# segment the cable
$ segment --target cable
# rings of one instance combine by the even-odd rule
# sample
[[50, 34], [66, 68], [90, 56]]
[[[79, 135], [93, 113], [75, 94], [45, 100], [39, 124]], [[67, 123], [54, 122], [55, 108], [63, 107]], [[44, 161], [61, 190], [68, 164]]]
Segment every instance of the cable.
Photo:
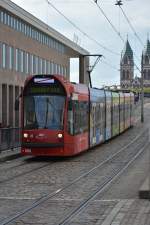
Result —
[[100, 11], [104, 16], [108, 22], [110, 24], [112, 28], [115, 32], [116, 34], [117, 32], [117, 34], [123, 42], [125, 42], [123, 38], [120, 33], [119, 31], [118, 33], [118, 31], [114, 25], [113, 25], [111, 21], [107, 16], [104, 11], [100, 6], [97, 1], [98, 0], [91, 0], [95, 2]]
[[[119, 70], [116, 66], [112, 65], [109, 61], [109, 63], [106, 61], [103, 60], [105, 59], [101, 59], [101, 62], [104, 64], [117, 71], [119, 71]], [[106, 57], [102, 57], [105, 58], [106, 59]], [[107, 60], [108, 60], [108, 59], [107, 58]]]
[[119, 6], [122, 12], [128, 23], [130, 27], [134, 33], [134, 34], [137, 38], [141, 45], [144, 46], [144, 45], [141, 39], [136, 32], [133, 26], [128, 18], [126, 14], [120, 4]]
[[102, 48], [110, 53], [117, 55], [121, 55], [120, 54], [112, 50], [101, 44], [96, 40], [88, 34], [86, 33], [78, 26], [67, 17], [59, 10], [48, 0], [46, 0], [47, 3], [61, 15], [66, 20], [74, 27], [90, 40], [92, 41]]
[[[124, 39], [123, 38], [116, 28], [112, 23], [111, 21], [107, 16], [104, 11], [100, 6], [98, 3], [98, 0], [91, 0], [95, 2], [100, 11], [104, 16], [111, 26], [115, 32], [116, 34], [117, 32], [117, 34], [124, 43], [125, 43]], [[134, 63], [135, 68], [136, 67], [138, 71], [140, 71], [141, 74], [141, 71], [138, 66], [137, 66], [135, 62]], [[119, 3], [119, 8], [121, 6]], [[137, 57], [135, 53], [133, 54]]]
[[[111, 53], [117, 55], [121, 55], [118, 53], [113, 51], [99, 43], [99, 42], [86, 33], [79, 27], [67, 17], [59, 10], [48, 0], [46, 0], [47, 3], [64, 18], [74, 27], [90, 40], [94, 42], [99, 46], [105, 50]], [[125, 42], [123, 38], [112, 23], [111, 22], [109, 18], [107, 17], [105, 13], [98, 4], [97, 1], [98, 0], [94, 0], [94, 1], [97, 5], [100, 10], [105, 17], [112, 27], [113, 29], [117, 34], [123, 42]], [[112, 68], [115, 68], [118, 72], [118, 69], [114, 66], [106, 62], [102, 62], [108, 65]], [[139, 71], [140, 71], [140, 70], [136, 64], [134, 62], [134, 64]]]

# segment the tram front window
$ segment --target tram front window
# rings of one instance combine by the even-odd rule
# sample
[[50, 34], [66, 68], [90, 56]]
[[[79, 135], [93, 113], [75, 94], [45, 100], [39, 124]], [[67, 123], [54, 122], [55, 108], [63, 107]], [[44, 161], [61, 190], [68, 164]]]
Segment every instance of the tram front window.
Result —
[[29, 95], [31, 96], [25, 96], [24, 99], [24, 129], [50, 129], [54, 130], [63, 129], [63, 122], [64, 112], [65, 102], [65, 98], [64, 96], [52, 95], [51, 96], [47, 95], [43, 96], [39, 95], [32, 96], [34, 95]]

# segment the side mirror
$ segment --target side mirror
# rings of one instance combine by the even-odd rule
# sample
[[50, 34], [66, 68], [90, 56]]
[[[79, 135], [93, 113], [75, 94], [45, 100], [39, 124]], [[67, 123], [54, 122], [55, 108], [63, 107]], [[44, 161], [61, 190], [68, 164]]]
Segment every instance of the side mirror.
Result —
[[16, 99], [15, 102], [15, 111], [19, 111], [19, 99]]

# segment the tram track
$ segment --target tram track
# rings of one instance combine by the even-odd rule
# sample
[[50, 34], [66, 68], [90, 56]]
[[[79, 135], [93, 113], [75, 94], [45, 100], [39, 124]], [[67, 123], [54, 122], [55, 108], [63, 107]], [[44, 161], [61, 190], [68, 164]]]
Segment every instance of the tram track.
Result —
[[59, 189], [58, 189], [51, 194], [48, 194], [44, 195], [36, 201], [29, 207], [17, 213], [13, 216], [8, 218], [3, 221], [1, 221], [0, 225], [5, 225], [17, 220], [19, 218], [25, 214], [30, 212], [35, 208], [39, 206], [43, 203], [51, 199], [53, 199], [65, 191], [73, 185], [80, 181], [82, 180], [80, 179], [86, 178], [98, 169], [102, 168], [105, 165], [111, 164], [113, 159], [117, 156], [121, 153], [122, 153], [130, 147], [130, 148], [135, 145], [136, 142], [137, 146], [135, 148], [140, 147], [140, 151], [139, 149], [135, 154], [134, 153], [132, 159], [131, 156], [131, 152], [129, 152], [129, 157], [132, 160], [125, 160], [123, 167], [119, 165], [119, 167], [114, 169], [113, 170], [112, 175], [110, 176], [104, 181], [100, 184], [98, 189], [83, 200], [76, 209], [71, 211], [66, 217], [60, 220], [61, 221], [56, 224], [65, 224], [69, 220], [75, 215], [93, 199], [95, 195], [96, 195], [105, 188], [115, 179], [120, 175], [121, 175], [126, 168], [128, 168], [131, 163], [144, 151], [145, 147], [145, 145], [142, 149], [143, 143], [143, 142], [138, 144], [137, 143], [139, 139], [141, 140], [142, 135], [146, 132], [145, 130], [138, 135], [129, 143], [111, 156], [110, 156], [102, 162], [85, 173], [81, 175], [66, 185]]
[[[51, 165], [50, 163], [47, 163], [46, 164], [39, 166], [36, 167], [28, 170], [29, 171], [22, 172], [20, 173], [19, 171], [19, 174], [12, 176], [7, 175], [7, 178], [1, 179], [0, 177], [0, 185], [7, 183], [15, 179], [29, 174], [35, 171], [37, 171], [41, 169], [45, 168]], [[17, 170], [17, 174], [19, 170], [18, 169], [20, 167], [25, 166], [23, 165], [27, 166], [26, 165], [28, 166], [27, 162], [25, 162], [21, 164], [13, 167], [14, 168], [10, 168], [4, 171], [5, 172], [5, 176], [6, 178], [6, 173], [10, 171], [12, 174], [12, 169], [17, 169]], [[134, 143], [134, 140], [137, 140], [141, 135], [141, 134], [139, 135], [132, 141], [128, 144], [126, 145], [128, 146], [123, 147], [123, 149], [128, 147], [129, 146], [133, 143]], [[51, 163], [53, 164], [56, 162], [52, 161]], [[27, 167], [25, 167], [25, 170], [27, 170]]]
[[[52, 164], [50, 163], [54, 164], [54, 163], [59, 161], [59, 159], [57, 159], [57, 161], [55, 156], [54, 159], [53, 159], [47, 163], [43, 165], [43, 162], [41, 166], [38, 166], [34, 168], [29, 169], [28, 171], [28, 168], [30, 163], [32, 164], [31, 166], [33, 167], [32, 161], [32, 159], [34, 163], [36, 162], [34, 158], [30, 158], [28, 159], [27, 157], [26, 161], [28, 162], [24, 162], [18, 165], [12, 166], [14, 167], [7, 168], [4, 170], [3, 170], [4, 172], [0, 174], [0, 185], [2, 185], [6, 183], [10, 182], [18, 178], [29, 174], [35, 171], [38, 171], [44, 168], [46, 168]], [[134, 140], [136, 140], [142, 135], [142, 131], [141, 134], [136, 137], [128, 144], [127, 143], [127, 147], [134, 142]], [[25, 172], [20, 172], [20, 167], [22, 167], [25, 166]], [[13, 173], [17, 173], [16, 175], [12, 175]], [[14, 170], [16, 169], [16, 171], [12, 171]], [[18, 169], [19, 167], [19, 171]], [[8, 176], [7, 174], [8, 172]], [[10, 172], [10, 176], [9, 174]], [[8, 178], [5, 178], [6, 177]]]
[[77, 207], [71, 212], [67, 216], [57, 223], [57, 225], [66, 225], [76, 216], [84, 209], [100, 194], [108, 188], [110, 184], [116, 180], [119, 176], [124, 173], [134, 161], [142, 154], [146, 147], [148, 147], [148, 144], [147, 144], [132, 158], [131, 159], [122, 169], [117, 169], [119, 170], [112, 175], [114, 176], [112, 176], [105, 182], [94, 192], [86, 199], [80, 203], [78, 207]]
[[45, 166], [45, 164], [39, 167], [37, 167], [28, 171], [24, 172], [21, 173], [6, 179], [0, 180], [0, 185], [11, 181], [17, 178], [24, 176], [33, 172], [44, 168], [50, 166], [50, 165], [48, 162]]
[[[0, 185], [4, 184], [11, 181], [15, 179], [26, 175], [39, 170], [47, 167], [57, 162], [59, 160], [54, 160], [54, 159], [50, 161], [47, 162], [49, 163], [44, 163], [44, 164], [43, 166], [43, 161], [39, 167], [39, 165], [35, 165], [35, 167], [30, 169], [30, 167], [28, 171], [27, 172], [27, 167], [29, 167], [31, 163], [31, 167], [33, 167], [33, 164], [36, 162], [35, 159], [31, 158], [28, 159], [26, 159], [27, 161], [15, 166], [8, 168], [7, 167], [5, 171], [4, 172], [5, 177], [8, 177], [6, 179], [1, 177], [2, 175], [2, 173], [0, 174]], [[19, 168], [22, 167], [25, 166], [25, 171], [21, 172], [17, 169], [21, 169]], [[12, 176], [11, 174], [13, 173], [20, 173]], [[9, 176], [9, 174], [6, 176], [6, 173], [11, 173], [10, 174]], [[33, 160], [29, 162], [28, 160]], [[15, 170], [17, 171], [12, 171]]]

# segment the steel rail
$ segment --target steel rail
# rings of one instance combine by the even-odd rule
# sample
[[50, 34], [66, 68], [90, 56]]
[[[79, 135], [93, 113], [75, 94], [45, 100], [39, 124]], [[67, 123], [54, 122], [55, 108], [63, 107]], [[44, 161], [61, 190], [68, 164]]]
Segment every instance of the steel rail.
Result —
[[123, 168], [116, 172], [115, 172], [113, 176], [109, 178], [109, 180], [105, 182], [94, 192], [85, 200], [74, 210], [60, 222], [59, 221], [58, 225], [67, 225], [70, 220], [76, 216], [84, 209], [88, 206], [89, 203], [96, 198], [96, 196], [100, 194], [108, 188], [110, 184], [120, 176], [138, 157], [144, 152], [145, 148], [149, 146], [149, 142], [148, 144], [145, 144], [143, 148], [133, 157], [132, 158]]
[[[39, 167], [33, 168], [35, 169], [30, 169], [29, 171], [23, 172], [21, 173], [6, 179], [0, 180], [0, 185], [6, 183], [15, 179], [23, 176], [38, 170], [42, 169], [51, 165], [52, 164], [47, 163], [43, 165], [42, 165]], [[21, 165], [23, 165], [27, 164], [25, 163], [23, 164]], [[54, 164], [54, 162], [51, 163]], [[10, 169], [11, 171], [11, 168]]]
[[51, 198], [55, 197], [58, 194], [65, 190], [69, 187], [77, 182], [81, 179], [85, 177], [94, 171], [102, 166], [106, 163], [107, 163], [120, 153], [124, 151], [126, 149], [128, 149], [128, 147], [136, 142], [147, 130], [146, 128], [144, 131], [143, 131], [138, 135], [129, 143], [125, 146], [123, 147], [118, 151], [112, 155], [110, 156], [99, 164], [91, 169], [87, 172], [78, 177], [71, 182], [66, 185], [63, 187], [53, 192], [54, 193], [47, 194], [43, 196], [37, 200], [30, 206], [23, 210], [12, 216], [7, 218], [0, 222], [0, 225], [5, 225], [10, 223], [14, 221], [18, 218], [30, 211], [38, 206]]

